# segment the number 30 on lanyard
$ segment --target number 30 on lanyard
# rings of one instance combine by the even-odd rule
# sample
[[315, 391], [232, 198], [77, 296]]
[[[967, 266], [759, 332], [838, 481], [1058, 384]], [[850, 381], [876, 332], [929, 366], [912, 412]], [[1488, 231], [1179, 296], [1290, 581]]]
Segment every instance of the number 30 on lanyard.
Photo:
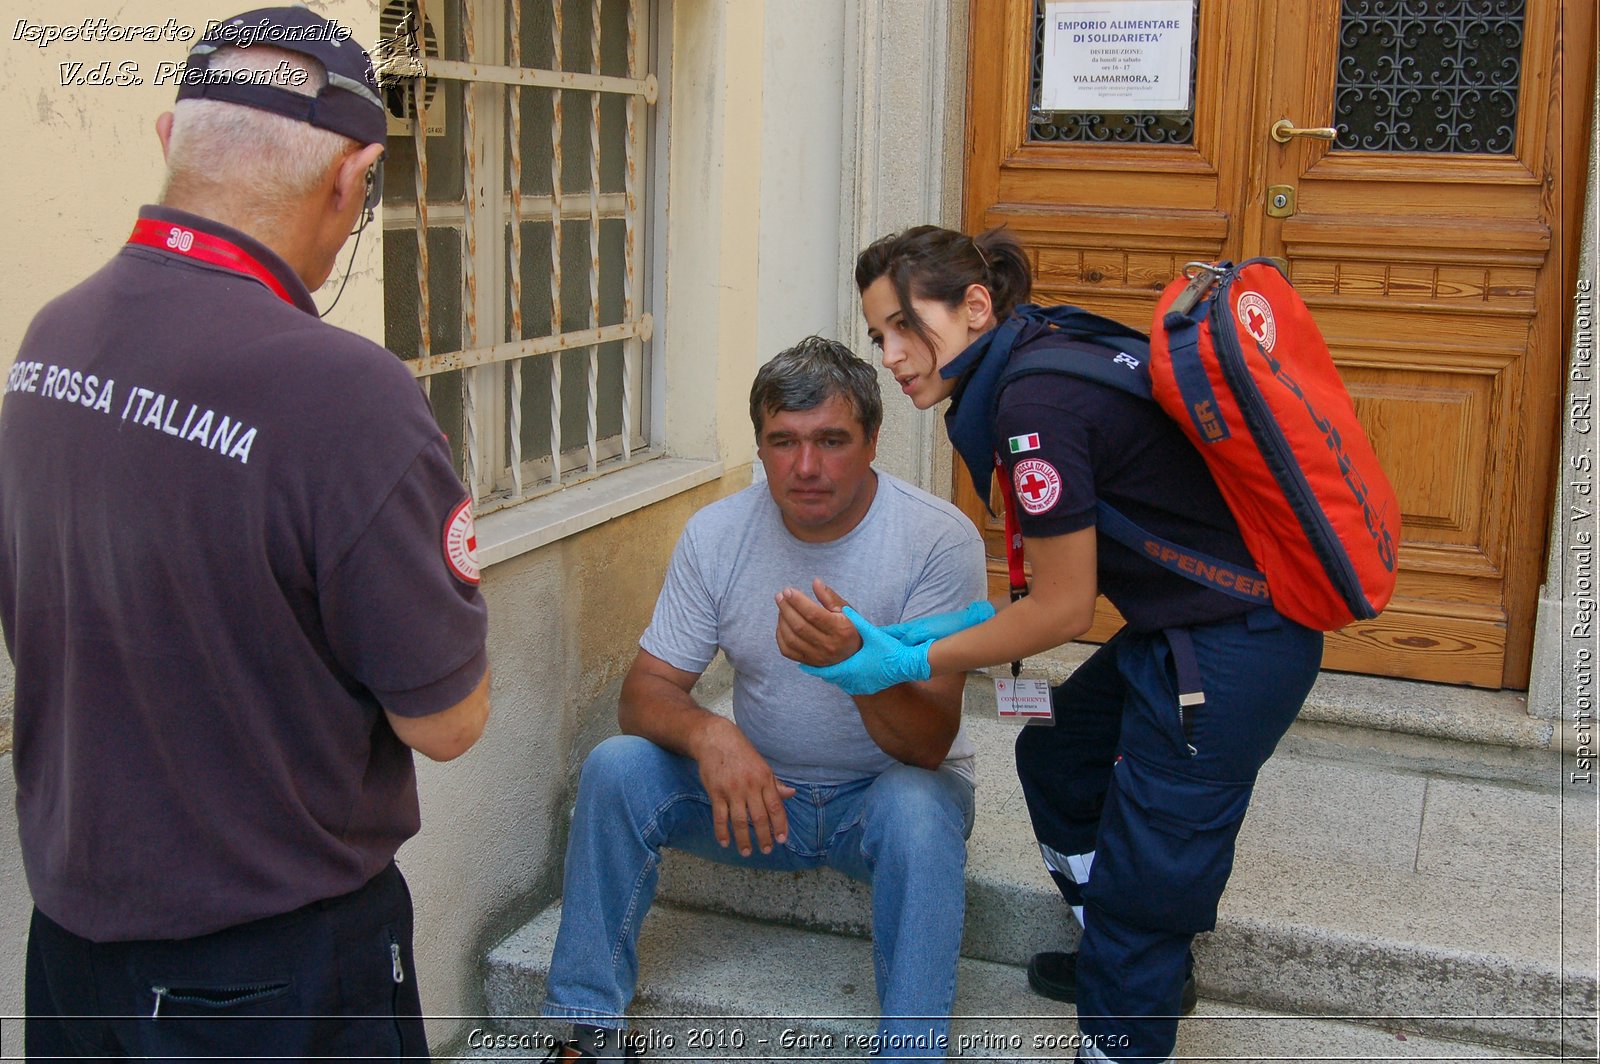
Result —
[[152, 248], [227, 269], [258, 281], [284, 301], [294, 305], [294, 300], [284, 286], [268, 268], [242, 248], [227, 240], [185, 227], [148, 218], [137, 221], [127, 242]]

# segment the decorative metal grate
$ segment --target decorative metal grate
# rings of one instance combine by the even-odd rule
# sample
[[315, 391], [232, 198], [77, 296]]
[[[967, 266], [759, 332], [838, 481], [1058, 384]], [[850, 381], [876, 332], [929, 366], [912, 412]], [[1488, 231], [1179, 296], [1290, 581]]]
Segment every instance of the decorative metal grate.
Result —
[[1343, 0], [1334, 117], [1340, 131], [1336, 148], [1366, 151], [1506, 154], [1514, 152], [1526, 0]]
[[645, 164], [645, 123], [640, 109], [656, 103], [657, 79], [644, 72], [643, 0], [391, 0], [411, 7], [427, 30], [426, 77], [410, 82], [412, 115], [442, 92], [444, 117], [411, 123], [409, 134], [391, 135], [385, 207], [386, 340], [423, 382], [481, 514], [569, 485], [645, 457], [650, 316], [641, 310], [645, 258], [640, 176]]
[[1044, 111], [1041, 106], [1042, 98], [1046, 0], [1036, 0], [1033, 33], [1032, 77], [1029, 140], [1039, 142], [1143, 143], [1176, 145], [1192, 143], [1194, 132], [1194, 107], [1198, 65], [1199, 11], [1192, 21], [1189, 108], [1188, 112], [1082, 112]]

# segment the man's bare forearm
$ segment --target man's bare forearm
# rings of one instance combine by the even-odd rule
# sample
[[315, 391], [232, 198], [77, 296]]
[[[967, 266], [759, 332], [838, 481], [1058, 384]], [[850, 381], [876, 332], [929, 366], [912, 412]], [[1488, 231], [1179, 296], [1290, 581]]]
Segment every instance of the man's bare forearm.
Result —
[[696, 760], [700, 737], [710, 728], [725, 720], [697, 703], [690, 694], [669, 680], [648, 674], [634, 674], [625, 679], [619, 702], [618, 721], [622, 733], [645, 738], [665, 749]]
[[864, 725], [878, 747], [898, 761], [927, 769], [936, 769], [947, 756], [959, 729], [961, 682], [965, 677], [940, 677], [923, 683], [903, 683], [872, 695], [858, 696], [854, 699]]

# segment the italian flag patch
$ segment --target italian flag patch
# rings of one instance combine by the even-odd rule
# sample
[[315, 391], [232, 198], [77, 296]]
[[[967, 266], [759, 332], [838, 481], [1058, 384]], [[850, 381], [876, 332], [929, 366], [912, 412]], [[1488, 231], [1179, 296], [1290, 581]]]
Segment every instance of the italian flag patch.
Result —
[[1008, 441], [1009, 452], [1015, 454], [1038, 450], [1040, 446], [1040, 436], [1036, 433], [1027, 434], [1010, 437]]

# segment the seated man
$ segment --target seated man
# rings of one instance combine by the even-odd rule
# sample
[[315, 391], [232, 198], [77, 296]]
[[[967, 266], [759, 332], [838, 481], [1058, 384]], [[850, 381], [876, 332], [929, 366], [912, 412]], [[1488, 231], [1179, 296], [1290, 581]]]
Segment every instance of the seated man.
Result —
[[[965, 841], [973, 818], [973, 750], [959, 724], [963, 676], [903, 684], [855, 699], [795, 665], [839, 661], [861, 645], [852, 625], [838, 611], [846, 599], [864, 615], [883, 624], [955, 610], [981, 596], [986, 585], [981, 540], [957, 508], [871, 467], [883, 410], [875, 370], [837, 343], [813, 337], [778, 355], [758, 372], [749, 404], [766, 481], [704, 508], [687, 523], [620, 698], [620, 735], [598, 745], [583, 767], [566, 860], [562, 915], [543, 1015], [573, 1021], [574, 1039], [559, 1050], [564, 1059], [624, 1059], [619, 1038], [635, 987], [637, 931], [655, 892], [660, 851], [666, 846], [722, 862], [772, 870], [832, 867], [871, 885], [875, 970], [887, 1057], [943, 1056], [964, 916]], [[690, 690], [720, 648], [735, 669], [732, 721], [695, 703]], [[790, 586], [811, 579], [821, 604]]]

